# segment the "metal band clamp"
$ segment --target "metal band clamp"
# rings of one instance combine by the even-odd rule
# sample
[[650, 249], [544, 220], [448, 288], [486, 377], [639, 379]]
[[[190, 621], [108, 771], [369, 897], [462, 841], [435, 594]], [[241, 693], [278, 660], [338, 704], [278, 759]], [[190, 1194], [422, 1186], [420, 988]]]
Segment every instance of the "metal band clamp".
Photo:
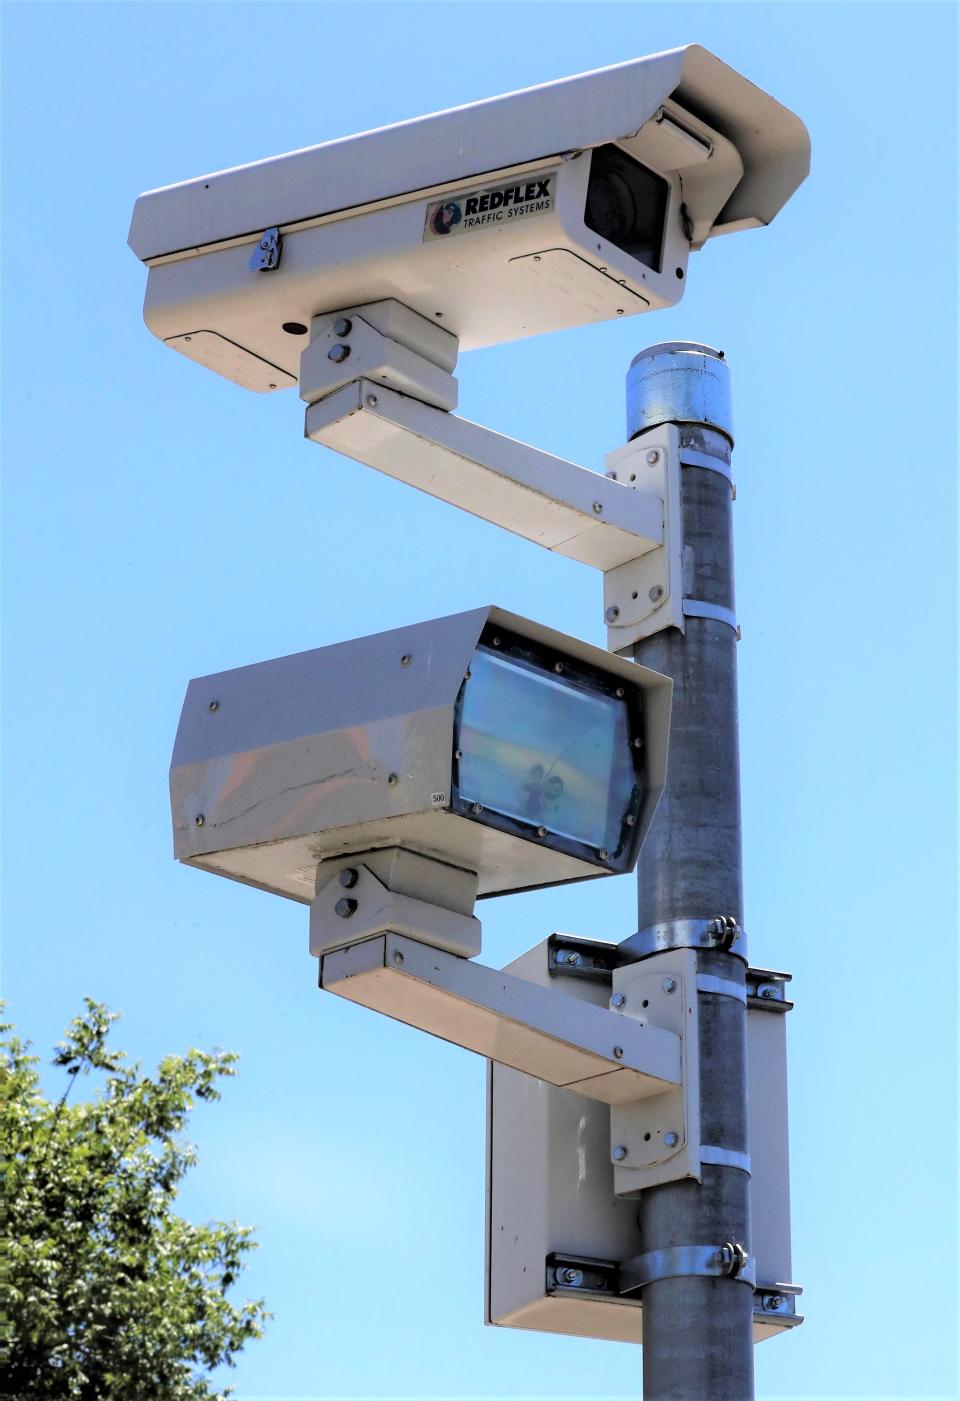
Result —
[[721, 1246], [679, 1246], [640, 1254], [622, 1263], [620, 1267], [620, 1293], [628, 1293], [662, 1279], [681, 1277], [709, 1277], [728, 1278], [746, 1283], [753, 1290], [756, 1286], [756, 1265], [740, 1243], [727, 1242]]
[[732, 952], [747, 962], [745, 931], [732, 916], [719, 916], [714, 918], [671, 920], [652, 925], [623, 941], [619, 946], [622, 953], [633, 958], [639, 958], [677, 948], [697, 948]]
[[723, 623], [731, 627], [739, 637], [740, 630], [734, 610], [723, 606], [685, 597], [682, 602], [682, 611], [685, 616], [702, 618]]

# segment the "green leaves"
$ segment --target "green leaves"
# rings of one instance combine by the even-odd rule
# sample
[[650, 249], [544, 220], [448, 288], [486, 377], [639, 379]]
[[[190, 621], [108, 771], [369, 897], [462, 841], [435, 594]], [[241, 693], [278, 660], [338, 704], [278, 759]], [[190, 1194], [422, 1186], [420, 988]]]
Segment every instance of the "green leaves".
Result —
[[[0, 1026], [0, 1133], [4, 1142], [3, 1303], [4, 1398], [96, 1401], [200, 1401], [228, 1394], [212, 1390], [204, 1374], [233, 1360], [248, 1339], [259, 1337], [268, 1314], [262, 1301], [233, 1304], [225, 1296], [244, 1270], [246, 1253], [255, 1247], [251, 1228], [222, 1222], [193, 1225], [172, 1212], [179, 1185], [195, 1158], [194, 1149], [180, 1138], [196, 1100], [218, 1100], [220, 1080], [234, 1074], [235, 1055], [195, 1050], [163, 1060], [152, 1078], [106, 1043], [118, 1015], [87, 998], [85, 1013], [72, 1021], [52, 1060], [69, 1078], [60, 1099], [53, 1105], [40, 1094], [36, 1060], [6, 1025]], [[93, 1071], [104, 1077], [92, 1101], [68, 1104], [71, 1085]]]

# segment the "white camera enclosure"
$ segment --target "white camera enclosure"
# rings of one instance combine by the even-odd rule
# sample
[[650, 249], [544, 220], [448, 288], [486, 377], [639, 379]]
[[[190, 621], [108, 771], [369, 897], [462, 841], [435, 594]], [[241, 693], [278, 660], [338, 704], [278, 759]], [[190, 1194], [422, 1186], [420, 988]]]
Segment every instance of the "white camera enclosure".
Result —
[[[665, 677], [500, 609], [484, 608], [194, 680], [187, 689], [170, 771], [175, 855], [182, 861], [308, 904], [314, 899], [319, 863], [347, 855], [399, 847], [476, 875], [481, 896], [631, 870], [662, 790], [666, 766], [671, 684]], [[581, 758], [570, 754], [569, 735], [581, 746]]]
[[809, 140], [801, 120], [709, 52], [688, 46], [150, 191], [136, 201], [128, 243], [149, 269], [144, 315], [151, 331], [174, 348], [248, 388], [266, 391], [296, 383], [303, 339], [314, 316], [392, 298], [448, 330], [467, 349], [674, 305], [682, 296], [688, 253], [714, 235], [768, 224], [809, 172]]

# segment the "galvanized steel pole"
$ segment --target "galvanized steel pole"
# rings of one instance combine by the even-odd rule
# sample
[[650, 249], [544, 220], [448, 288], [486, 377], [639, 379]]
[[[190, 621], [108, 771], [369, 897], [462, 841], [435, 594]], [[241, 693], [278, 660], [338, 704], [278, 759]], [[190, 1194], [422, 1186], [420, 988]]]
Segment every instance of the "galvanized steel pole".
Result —
[[[672, 628], [637, 643], [634, 660], [671, 676], [674, 686], [667, 785], [638, 863], [639, 932], [622, 947], [638, 958], [676, 943], [697, 945], [698, 971], [745, 987], [746, 941], [741, 931], [729, 948], [732, 922], [743, 923], [737, 677], [732, 518], [730, 375], [722, 353], [701, 345], [675, 342], [651, 347], [634, 358], [627, 377], [628, 437], [669, 421], [680, 426], [686, 632]], [[746, 1091], [746, 1005], [736, 997], [700, 992], [701, 1141], [706, 1147], [702, 1183], [689, 1179], [647, 1190], [641, 1196], [640, 1218], [644, 1253], [688, 1245], [719, 1246], [729, 1242], [751, 1250]], [[749, 1401], [753, 1396], [752, 1286], [734, 1277], [680, 1276], [656, 1280], [643, 1288], [643, 1394], [647, 1401]]]

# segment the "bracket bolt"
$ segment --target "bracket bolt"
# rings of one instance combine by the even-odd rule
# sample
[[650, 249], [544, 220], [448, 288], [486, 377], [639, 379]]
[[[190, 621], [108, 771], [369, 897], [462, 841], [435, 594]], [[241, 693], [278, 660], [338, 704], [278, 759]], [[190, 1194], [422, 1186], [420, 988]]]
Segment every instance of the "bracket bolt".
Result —
[[333, 329], [335, 334], [339, 337], [345, 337], [350, 334], [352, 327], [352, 322], [349, 318], [343, 317], [336, 320]]
[[606, 608], [604, 616], [607, 623], [612, 623], [616, 622], [620, 615], [620, 608], [616, 605], [612, 605]]
[[339, 884], [345, 889], [352, 889], [358, 882], [359, 877], [356, 869], [352, 868], [347, 868], [340, 871], [339, 876]]
[[652, 602], [658, 602], [664, 595], [664, 588], [660, 585], [653, 585], [648, 592], [648, 596]]
[[578, 952], [570, 950], [567, 951], [561, 950], [557, 952], [556, 961], [559, 964], [564, 964], [572, 966], [579, 966], [582, 960], [581, 956]]
[[671, 994], [677, 989], [677, 980], [673, 977], [667, 976], [662, 979], [661, 985], [662, 989], [665, 993]]
[[618, 1145], [612, 1148], [611, 1155], [613, 1161], [618, 1162], [625, 1160], [628, 1155], [626, 1146]]
[[650, 465], [656, 465], [660, 459], [660, 453], [656, 450], [651, 450], [646, 453], [646, 462]]
[[780, 1294], [767, 1294], [762, 1297], [762, 1305], [765, 1311], [776, 1311], [783, 1308], [785, 1301], [784, 1296]]
[[332, 346], [328, 351], [328, 358], [335, 363], [340, 363], [350, 356], [350, 346], [340, 343]]
[[578, 1287], [582, 1286], [584, 1278], [582, 1270], [570, 1267], [562, 1269], [558, 1272], [561, 1282], [572, 1287]]
[[613, 1008], [618, 1009], [622, 1008], [626, 1003], [626, 996], [622, 993], [618, 992], [613, 995], [610, 1000], [610, 1004]]
[[335, 913], [340, 917], [345, 919], [350, 917], [354, 914], [358, 907], [358, 903], [356, 899], [346, 897], [342, 897], [335, 904]]
[[774, 999], [776, 996], [776, 991], [773, 986], [767, 984], [765, 985], [760, 985], [757, 991], [759, 996], [764, 999]]
[[670, 1131], [664, 1134], [663, 1139], [665, 1146], [670, 1147], [676, 1146], [679, 1141], [679, 1137], [677, 1133], [673, 1131]]

